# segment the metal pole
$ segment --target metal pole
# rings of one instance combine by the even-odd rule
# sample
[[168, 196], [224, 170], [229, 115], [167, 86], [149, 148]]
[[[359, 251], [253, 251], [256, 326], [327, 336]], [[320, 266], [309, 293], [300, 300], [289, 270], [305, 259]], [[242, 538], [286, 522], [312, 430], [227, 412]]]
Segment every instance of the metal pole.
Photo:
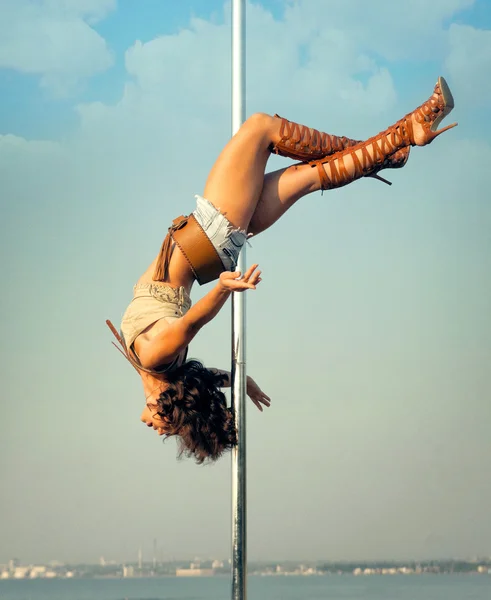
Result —
[[[232, 299], [232, 406], [234, 411], [238, 440], [237, 446], [232, 450], [232, 600], [246, 600], [247, 555], [246, 532], [246, 422], [245, 418], [246, 398], [246, 383], [245, 328], [246, 318], [245, 293], [234, 293]], [[232, 134], [236, 133], [245, 119], [245, 0], [232, 0]], [[246, 249], [245, 244], [238, 259], [238, 268], [243, 274], [246, 269]]]

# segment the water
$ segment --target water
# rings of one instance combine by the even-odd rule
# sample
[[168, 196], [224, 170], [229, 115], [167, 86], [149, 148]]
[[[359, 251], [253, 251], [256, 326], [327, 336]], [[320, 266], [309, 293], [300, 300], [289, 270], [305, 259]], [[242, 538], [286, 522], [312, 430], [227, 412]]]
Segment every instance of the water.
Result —
[[[350, 575], [305, 577], [301, 576], [273, 577], [252, 576], [248, 578], [248, 600], [442, 600], [491, 600], [491, 575], [460, 575], [374, 576], [355, 577]], [[230, 579], [226, 577], [174, 578], [175, 577], [144, 579], [56, 580], [0, 580], [0, 600], [228, 600], [232, 597]]]

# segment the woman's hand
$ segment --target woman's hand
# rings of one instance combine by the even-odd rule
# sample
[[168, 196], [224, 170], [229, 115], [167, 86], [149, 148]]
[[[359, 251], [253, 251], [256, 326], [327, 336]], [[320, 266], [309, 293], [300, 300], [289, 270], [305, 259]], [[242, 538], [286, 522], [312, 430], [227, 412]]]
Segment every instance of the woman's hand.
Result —
[[257, 284], [261, 281], [261, 271], [257, 271], [258, 264], [253, 264], [246, 272], [242, 278], [240, 271], [230, 272], [232, 271], [227, 271], [220, 274], [219, 280], [219, 284], [224, 290], [232, 292], [241, 292], [250, 289], [256, 289]]
[[260, 388], [257, 384], [252, 378], [253, 377], [247, 376], [247, 394], [251, 399], [258, 409], [262, 412], [263, 410], [263, 405], [269, 408], [271, 400]]

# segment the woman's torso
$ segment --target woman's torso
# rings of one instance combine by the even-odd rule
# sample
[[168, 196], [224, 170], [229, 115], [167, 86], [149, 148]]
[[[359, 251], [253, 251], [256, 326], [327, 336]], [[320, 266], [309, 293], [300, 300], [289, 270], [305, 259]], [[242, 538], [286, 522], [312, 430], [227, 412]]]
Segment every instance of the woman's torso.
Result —
[[[172, 322], [184, 316], [191, 305], [189, 294], [194, 280], [194, 276], [185, 258], [178, 247], [174, 247], [169, 265], [168, 277], [165, 282], [153, 281], [157, 257], [139, 279], [134, 288], [134, 296], [123, 317], [121, 328], [122, 333], [129, 351], [138, 361], [138, 356], [145, 346], [152, 343], [153, 339], [158, 335], [162, 335]], [[171, 366], [176, 366], [184, 362], [187, 352], [186, 348], [174, 360]], [[170, 365], [163, 365], [164, 369]]]

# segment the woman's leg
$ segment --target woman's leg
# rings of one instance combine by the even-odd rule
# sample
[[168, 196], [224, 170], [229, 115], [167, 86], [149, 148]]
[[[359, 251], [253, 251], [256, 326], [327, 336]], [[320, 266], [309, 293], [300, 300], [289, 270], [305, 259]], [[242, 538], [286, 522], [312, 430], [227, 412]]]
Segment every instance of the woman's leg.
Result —
[[264, 114], [255, 114], [245, 122], [224, 148], [210, 171], [204, 190], [203, 196], [222, 212], [233, 225], [241, 229], [247, 229], [262, 190], [266, 164], [270, 155], [269, 147], [275, 130], [275, 118]]
[[[249, 118], [222, 151], [209, 174], [203, 196], [224, 214], [233, 225], [256, 235], [271, 226], [300, 198], [323, 187], [319, 175], [322, 169], [332, 180], [331, 169], [335, 174], [340, 171], [356, 179], [356, 158], [364, 162], [373, 158], [373, 149], [365, 145], [362, 149], [357, 149], [360, 144], [348, 138], [339, 138], [287, 122], [293, 135], [284, 143], [285, 119], [258, 113]], [[346, 150], [339, 151], [327, 159], [322, 159], [322, 167], [312, 168], [311, 164], [297, 164], [265, 175], [264, 171], [272, 149], [283, 156], [292, 157], [325, 155], [319, 152], [317, 143], [316, 153], [312, 152], [313, 146], [303, 145], [306, 139], [320, 140], [320, 136], [336, 140], [341, 144], [345, 141]], [[407, 159], [408, 147], [394, 165], [388, 164], [384, 166], [402, 166]], [[368, 174], [361, 172], [358, 177]]]
[[234, 226], [257, 234], [268, 228], [279, 218], [302, 196], [320, 189], [320, 183], [318, 171], [307, 164], [296, 165], [264, 175], [266, 164], [272, 151], [282, 156], [305, 161], [327, 156], [360, 143], [355, 140], [324, 133], [289, 121], [276, 115], [272, 117], [261, 112], [251, 116], [242, 126], [234, 137], [227, 143], [211, 170], [202, 195], [223, 213]]
[[[373, 175], [383, 168], [397, 168], [404, 165], [407, 159], [410, 146], [429, 144], [436, 136], [457, 124], [448, 126], [437, 132], [436, 127], [454, 106], [452, 96], [444, 79], [440, 77], [432, 95], [426, 102], [392, 126], [365, 142], [354, 143], [347, 138], [338, 138], [301, 126], [285, 127], [289, 122], [279, 117], [257, 114], [248, 119], [223, 150], [211, 171], [203, 195], [225, 214], [233, 225], [257, 234], [269, 227], [301, 197], [319, 189], [330, 189], [343, 186], [361, 177]], [[263, 175], [267, 161], [272, 149], [280, 154], [292, 157], [311, 157], [309, 164], [294, 165], [286, 169]], [[343, 149], [325, 158], [317, 158], [317, 154], [327, 150], [321, 140], [338, 141]], [[327, 155], [336, 148], [331, 147]]]
[[[353, 144], [346, 138], [336, 138], [347, 140], [346, 148], [322, 159], [311, 160], [309, 164], [301, 164], [267, 174], [264, 178], [263, 189], [250, 222], [249, 232], [257, 235], [272, 225], [301, 197], [319, 189], [331, 189], [344, 186], [361, 177], [374, 176], [383, 168], [398, 168], [404, 166], [408, 157], [410, 146], [428, 144], [441, 133], [457, 125], [452, 124], [437, 132], [436, 129], [442, 119], [450, 113], [454, 105], [451, 93], [444, 79], [440, 77], [431, 97], [414, 111], [386, 130], [366, 141]], [[297, 127], [297, 133], [302, 130]]]
[[[248, 229], [249, 224], [263, 190], [265, 167], [272, 151], [284, 156], [304, 161], [321, 158], [357, 143], [355, 140], [323, 133], [289, 121], [280, 117], [257, 113], [249, 118], [224, 148], [211, 170], [203, 193], [204, 197], [217, 207], [229, 220], [234, 225], [242, 229]], [[290, 188], [291, 173], [282, 180], [282, 187]], [[268, 175], [266, 179], [270, 188], [274, 178]]]
[[298, 164], [266, 174], [262, 191], [249, 225], [248, 232], [254, 235], [258, 235], [276, 222], [297, 200], [310, 193], [320, 190], [320, 180], [316, 170], [307, 164]]

